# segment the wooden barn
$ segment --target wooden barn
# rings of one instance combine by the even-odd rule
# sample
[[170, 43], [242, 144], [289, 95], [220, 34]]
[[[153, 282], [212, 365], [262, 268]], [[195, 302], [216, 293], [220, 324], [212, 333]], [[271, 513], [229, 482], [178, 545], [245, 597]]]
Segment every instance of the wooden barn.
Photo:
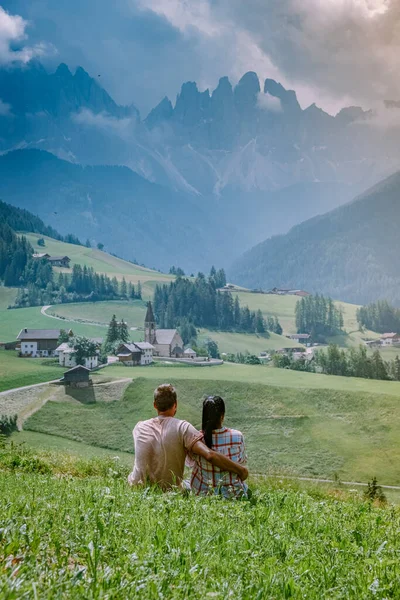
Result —
[[92, 381], [90, 378], [90, 369], [87, 368], [81, 365], [77, 365], [64, 373], [64, 377], [60, 380], [64, 385], [78, 388], [87, 387], [91, 385]]

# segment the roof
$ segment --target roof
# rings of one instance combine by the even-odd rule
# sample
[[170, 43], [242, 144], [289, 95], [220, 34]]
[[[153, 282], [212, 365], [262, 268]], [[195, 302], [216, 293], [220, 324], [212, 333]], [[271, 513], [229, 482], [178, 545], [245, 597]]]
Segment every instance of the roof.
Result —
[[[127, 349], [129, 353], [140, 353], [141, 351], [141, 349], [137, 347], [138, 346], [133, 343], [124, 343], [120, 345], [118, 349], [122, 348], [126, 348]], [[121, 353], [122, 356], [122, 354], [126, 355], [128, 353]]]
[[145, 318], [145, 323], [154, 323], [155, 321], [152, 305], [151, 301], [149, 301], [147, 305], [147, 310]]
[[157, 329], [156, 332], [156, 338], [157, 344], [166, 345], [168, 345], [172, 343], [174, 336], [178, 333], [177, 329]]
[[61, 344], [55, 350], [59, 352], [70, 353], [74, 352], [74, 350], [67, 342], [65, 342]]
[[47, 253], [35, 253], [31, 256], [34, 258], [43, 258], [45, 257], [50, 258], [50, 255]]
[[51, 261], [67, 260], [70, 261], [71, 259], [67, 256], [50, 256], [48, 260]]
[[389, 339], [397, 336], [399, 334], [392, 332], [390, 333], [384, 333], [381, 337], [381, 339]]
[[29, 329], [25, 328], [20, 331], [16, 339], [23, 340], [37, 340], [50, 339], [50, 340], [54, 339], [58, 339], [60, 335], [60, 329]]
[[64, 373], [64, 376], [69, 373], [78, 371], [89, 372], [90, 372], [90, 369], [82, 365], [78, 365], [70, 369]]
[[196, 352], [191, 348], [187, 348], [184, 352], [184, 354], [196, 354]]
[[135, 342], [135, 347], [136, 345], [139, 349], [144, 350], [149, 349], [153, 350], [154, 348], [155, 347], [151, 344], [147, 342]]

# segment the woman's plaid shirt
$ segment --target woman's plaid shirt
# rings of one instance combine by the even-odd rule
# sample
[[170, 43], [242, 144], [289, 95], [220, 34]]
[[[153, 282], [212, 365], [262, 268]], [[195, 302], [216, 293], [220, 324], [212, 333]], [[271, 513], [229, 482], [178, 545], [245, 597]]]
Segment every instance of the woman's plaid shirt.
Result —
[[[197, 495], [216, 494], [220, 494], [228, 498], [246, 495], [248, 489], [246, 484], [242, 482], [236, 474], [225, 471], [221, 471], [219, 467], [213, 465], [202, 457], [196, 454], [191, 454], [192, 462], [191, 490]], [[213, 431], [212, 438], [212, 449], [223, 454], [235, 462], [246, 464], [247, 458], [243, 435], [240, 431], [224, 427]]]

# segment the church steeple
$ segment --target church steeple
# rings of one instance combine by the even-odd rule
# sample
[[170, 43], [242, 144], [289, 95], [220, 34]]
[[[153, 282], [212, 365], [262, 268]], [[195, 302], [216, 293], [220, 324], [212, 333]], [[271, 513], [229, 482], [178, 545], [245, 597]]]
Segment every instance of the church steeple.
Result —
[[147, 305], [147, 309], [144, 326], [145, 328], [145, 341], [151, 344], [156, 344], [156, 325], [153, 311], [151, 301], [149, 301]]

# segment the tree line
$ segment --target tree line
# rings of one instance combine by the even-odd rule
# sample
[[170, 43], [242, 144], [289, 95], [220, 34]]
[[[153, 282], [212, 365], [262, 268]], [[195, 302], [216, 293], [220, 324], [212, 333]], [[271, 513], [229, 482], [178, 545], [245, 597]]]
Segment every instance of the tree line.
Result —
[[342, 310], [336, 307], [333, 301], [330, 297], [326, 297], [317, 294], [304, 297], [296, 303], [295, 314], [297, 333], [303, 333], [310, 334], [312, 339], [322, 341], [323, 337], [337, 334], [343, 329], [343, 315]]
[[33, 248], [24, 236], [19, 237], [10, 227], [7, 223], [0, 223], [0, 280], [7, 286], [15, 287], [32, 284], [39, 288], [45, 288], [48, 283], [52, 278], [52, 265], [44, 261], [37, 261], [32, 258]]
[[37, 233], [50, 237], [57, 240], [77, 245], [82, 245], [77, 236], [70, 234], [63, 236], [50, 226], [45, 225], [41, 219], [35, 215], [24, 209], [18, 208], [0, 201], [0, 223], [7, 224], [13, 231]]
[[394, 307], [385, 300], [381, 300], [364, 306], [357, 309], [357, 319], [359, 326], [379, 333], [392, 332], [400, 332], [400, 309]]
[[[104, 300], [127, 300], [142, 299], [142, 288], [140, 282], [135, 286], [123, 278], [120, 283], [115, 277], [110, 278], [106, 275], [96, 273], [92, 267], [73, 265], [72, 273], [59, 273], [57, 277], [53, 272], [51, 265], [44, 260], [35, 260], [30, 263], [30, 268], [42, 265], [50, 275], [45, 285], [38, 277], [33, 284], [30, 278], [27, 286], [19, 289], [15, 303], [15, 308], [47, 304], [78, 302], [92, 302]], [[37, 285], [38, 280], [40, 285]]]
[[196, 327], [202, 327], [227, 331], [236, 331], [256, 333], [268, 335], [268, 330], [282, 332], [278, 319], [271, 317], [267, 322], [260, 310], [251, 312], [248, 306], [242, 307], [236, 295], [235, 300], [229, 291], [219, 291], [220, 284], [226, 280], [223, 270], [217, 272], [213, 267], [208, 278], [200, 272], [194, 281], [187, 278], [179, 277], [168, 285], [156, 285], [153, 304], [155, 317], [160, 328], [173, 328], [182, 326], [186, 329]]
[[371, 379], [400, 381], [400, 359], [398, 355], [394, 360], [388, 361], [383, 360], [379, 350], [375, 350], [372, 355], [368, 355], [367, 348], [361, 345], [357, 348], [352, 348], [347, 350], [339, 348], [336, 344], [330, 344], [327, 349], [316, 352], [313, 360], [308, 360], [305, 358], [296, 359], [290, 354], [284, 355], [276, 354], [273, 358], [274, 366], [281, 368], [286, 368], [296, 370], [314, 372], [319, 372], [330, 375], [336, 375], [348, 377], [355, 377]]

